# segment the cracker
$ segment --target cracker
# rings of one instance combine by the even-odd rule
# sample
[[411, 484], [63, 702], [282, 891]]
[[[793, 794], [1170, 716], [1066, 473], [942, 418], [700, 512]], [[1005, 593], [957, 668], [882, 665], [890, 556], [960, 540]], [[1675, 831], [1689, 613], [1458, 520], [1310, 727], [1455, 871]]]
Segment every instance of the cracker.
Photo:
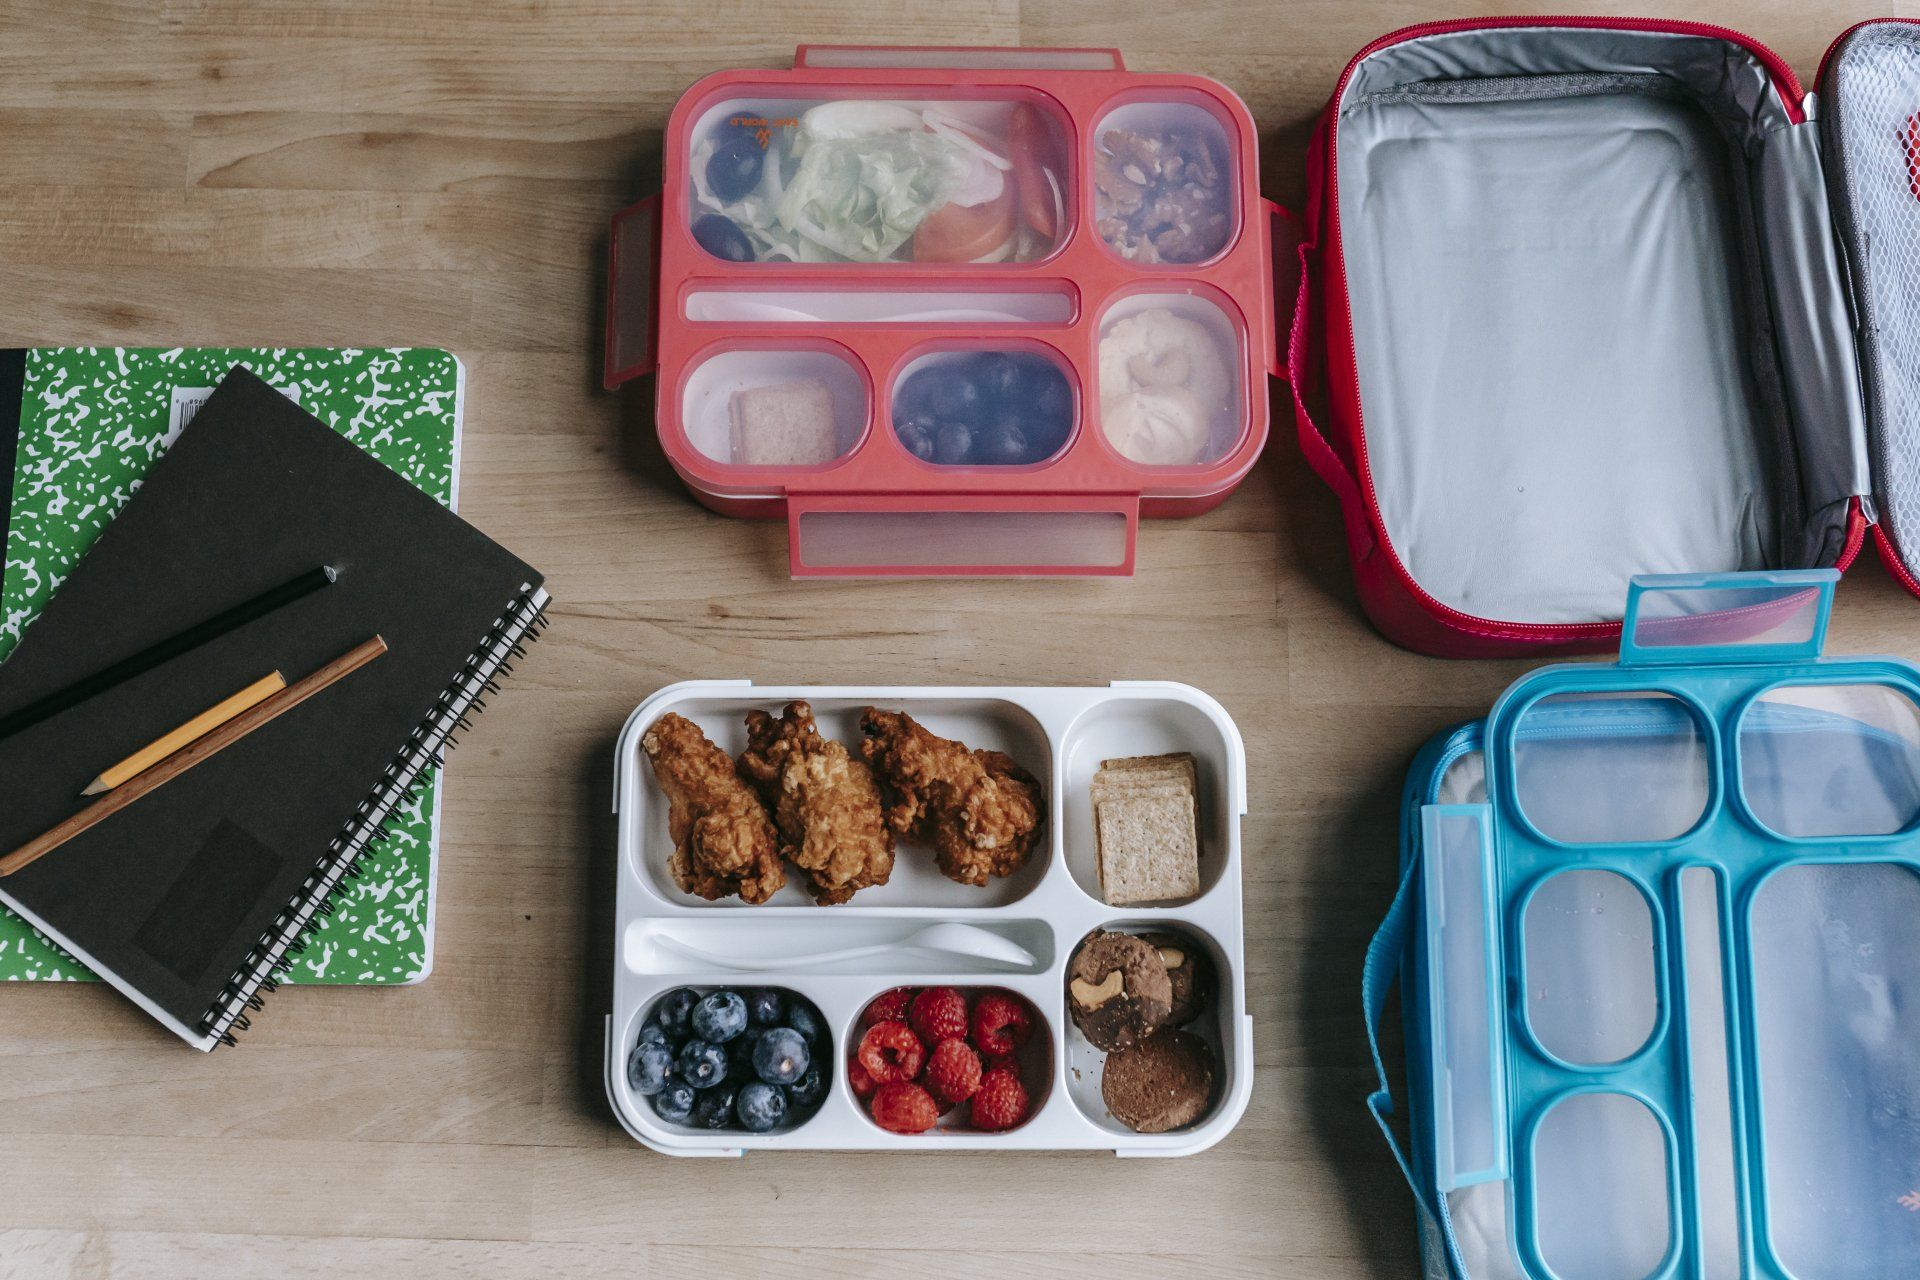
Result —
[[831, 462], [839, 456], [834, 404], [830, 388], [822, 379], [811, 378], [777, 385], [744, 388], [734, 393], [730, 403], [732, 461], [745, 466], [813, 466]]
[[1184, 779], [1189, 788], [1197, 790], [1197, 776], [1194, 756], [1189, 751], [1161, 755], [1108, 759], [1101, 762], [1100, 775], [1126, 775], [1129, 780], [1137, 780], [1142, 776]]
[[1095, 806], [1108, 796], [1141, 794], [1169, 790], [1197, 796], [1197, 775], [1194, 758], [1189, 752], [1169, 755], [1125, 758], [1103, 761], [1090, 786], [1090, 793]]
[[1156, 790], [1142, 794], [1108, 795], [1095, 804], [1099, 875], [1104, 899], [1111, 905], [1125, 905], [1195, 897], [1200, 891], [1195, 800], [1190, 791]]

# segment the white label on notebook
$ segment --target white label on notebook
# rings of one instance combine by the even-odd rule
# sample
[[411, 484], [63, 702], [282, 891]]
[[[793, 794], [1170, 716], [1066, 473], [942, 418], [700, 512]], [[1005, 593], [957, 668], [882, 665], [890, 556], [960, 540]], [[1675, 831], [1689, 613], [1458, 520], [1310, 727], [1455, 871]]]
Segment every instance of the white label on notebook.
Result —
[[[155, 456], [162, 454], [171, 447], [185, 427], [213, 393], [213, 387], [176, 387], [172, 389], [167, 432], [161, 441]], [[298, 386], [275, 386], [282, 394], [295, 403], [299, 403]]]

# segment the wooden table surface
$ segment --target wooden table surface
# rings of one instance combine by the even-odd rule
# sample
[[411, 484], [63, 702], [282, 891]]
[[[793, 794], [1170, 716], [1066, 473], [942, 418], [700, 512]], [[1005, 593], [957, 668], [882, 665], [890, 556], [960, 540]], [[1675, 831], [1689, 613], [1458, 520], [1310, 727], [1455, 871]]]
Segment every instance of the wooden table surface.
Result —
[[[1363, 946], [1391, 894], [1397, 790], [1412, 751], [1436, 729], [1477, 714], [1529, 663], [1443, 663], [1391, 648], [1357, 614], [1332, 499], [1305, 470], [1282, 411], [1267, 456], [1234, 499], [1207, 517], [1143, 528], [1137, 577], [1122, 581], [794, 583], [786, 578], [784, 528], [707, 515], [678, 488], [652, 440], [648, 397], [599, 392], [597, 351], [607, 215], [657, 182], [663, 120], [680, 89], [709, 70], [784, 64], [796, 41], [1122, 46], [1133, 68], [1208, 73], [1243, 93], [1261, 126], [1267, 194], [1297, 202], [1308, 126], [1350, 54], [1384, 30], [1473, 8], [1430, 0], [1111, 5], [1100, 0], [809, 0], [792, 4], [610, 0], [0, 0], [0, 344], [442, 345], [469, 370], [463, 512], [550, 574], [555, 625], [454, 758], [447, 792], [435, 970], [412, 989], [283, 990], [237, 1050], [193, 1055], [104, 986], [19, 986], [0, 995], [0, 1276], [777, 1274], [786, 1276], [1277, 1275], [1322, 1280], [1413, 1275], [1412, 1203], [1362, 1105], [1371, 1080], [1357, 997]], [[1251, 1109], [1227, 1141], [1197, 1159], [1133, 1162], [1106, 1155], [799, 1155], [683, 1163], [641, 1150], [612, 1121], [598, 1081], [610, 954], [610, 761], [614, 737], [632, 706], [662, 684], [692, 677], [751, 677], [764, 682], [1083, 683], [1130, 677], [1186, 680], [1220, 697], [1248, 740], [1252, 807], [1245, 827], [1248, 981], [1258, 1065]], [[1881, 0], [1722, 0], [1677, 15], [1735, 25], [1774, 46], [1806, 77], [1840, 29], [1889, 7]], [[1868, 556], [1842, 589], [1832, 647], [1920, 655], [1920, 609]]]

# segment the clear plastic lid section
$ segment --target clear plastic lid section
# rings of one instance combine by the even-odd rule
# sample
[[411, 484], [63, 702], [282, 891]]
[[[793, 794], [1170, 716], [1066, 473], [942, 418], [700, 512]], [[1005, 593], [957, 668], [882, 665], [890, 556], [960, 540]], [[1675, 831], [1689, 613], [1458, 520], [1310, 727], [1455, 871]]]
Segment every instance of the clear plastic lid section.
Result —
[[1544, 838], [1567, 844], [1619, 844], [1676, 840], [1694, 829], [1707, 813], [1713, 794], [1714, 768], [1705, 727], [1691, 704], [1658, 689], [1613, 691], [1573, 691], [1546, 695], [1525, 708], [1515, 725], [1511, 750], [1512, 783], [1519, 810]]
[[1875, 682], [1778, 686], [1764, 691], [1741, 715], [1738, 736], [1742, 797], [1750, 813], [1768, 830], [1793, 839], [1813, 839], [1892, 835], [1920, 823], [1920, 705], [1904, 690]]
[[1093, 127], [1090, 168], [1094, 189], [1095, 231], [1108, 252], [1135, 266], [1181, 268], [1213, 261], [1226, 251], [1240, 230], [1232, 128], [1216, 103], [1196, 93], [1158, 94], [1133, 96], [1107, 110]]
[[1059, 456], [1072, 438], [1077, 419], [1074, 383], [1069, 367], [1057, 354], [1035, 343], [995, 347], [931, 346], [908, 360], [893, 381], [889, 420], [899, 444], [922, 462], [939, 467], [1018, 467], [1038, 465]]
[[1750, 662], [1817, 658], [1823, 647], [1838, 572], [1830, 568], [1730, 574], [1638, 576], [1630, 584], [1622, 634], [1621, 661], [1623, 665], [1693, 665], [1717, 661]]
[[1789, 865], [1763, 882], [1753, 895], [1750, 919], [1755, 1042], [1767, 1178], [1764, 1193], [1769, 1249], [1787, 1274], [1833, 1280], [1876, 1280], [1910, 1272], [1920, 1253], [1920, 1009], [1920, 875], [1908, 864], [1857, 862]]
[[1433, 1118], [1436, 1179], [1442, 1191], [1504, 1179], [1508, 1173], [1508, 1138], [1500, 971], [1490, 809], [1484, 805], [1429, 805], [1421, 810], [1430, 1050], [1435, 1103]]
[[869, 417], [866, 379], [849, 357], [830, 343], [818, 342], [791, 347], [729, 346], [697, 359], [685, 377], [681, 397], [681, 425], [691, 446], [706, 457], [725, 465], [790, 471], [826, 467], [850, 455], [864, 437]]
[[712, 256], [725, 262], [934, 265], [1015, 264], [1046, 259], [1066, 241], [1073, 217], [1070, 133], [1058, 110], [1039, 94], [1012, 90], [1000, 98], [735, 97], [714, 102], [698, 113], [688, 142], [688, 219], [693, 238]]
[[1533, 1211], [1538, 1256], [1557, 1280], [1636, 1280], [1658, 1273], [1674, 1239], [1673, 1165], [1667, 1134], [1659, 1118], [1639, 1099], [1619, 1092], [1575, 1092], [1553, 1106], [1535, 1128], [1531, 1151]]
[[1136, 466], [1154, 468], [1208, 465], [1230, 454], [1244, 437], [1248, 416], [1244, 393], [1244, 340], [1239, 327], [1220, 304], [1196, 289], [1131, 293], [1114, 302], [1101, 318], [1098, 346], [1098, 421], [1107, 445]]
[[1560, 1061], [1582, 1067], [1604, 1067], [1626, 1061], [1646, 1045], [1659, 1024], [1660, 1000], [1654, 913], [1641, 889], [1621, 873], [1598, 868], [1574, 868], [1552, 874], [1528, 897], [1524, 914], [1524, 976], [1527, 1025], [1541, 1048]]

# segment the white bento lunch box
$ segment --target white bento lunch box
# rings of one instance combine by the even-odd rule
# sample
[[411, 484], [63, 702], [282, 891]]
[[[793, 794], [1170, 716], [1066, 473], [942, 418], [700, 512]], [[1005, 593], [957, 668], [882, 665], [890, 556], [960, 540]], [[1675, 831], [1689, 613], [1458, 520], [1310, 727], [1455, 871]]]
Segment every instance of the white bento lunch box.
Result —
[[[615, 811], [619, 825], [612, 1009], [606, 1025], [606, 1088], [614, 1114], [638, 1142], [667, 1155], [738, 1156], [750, 1149], [1107, 1149], [1126, 1156], [1179, 1156], [1201, 1152], [1221, 1140], [1242, 1117], [1252, 1092], [1253, 1048], [1245, 995], [1240, 828], [1247, 806], [1245, 750], [1238, 729], [1219, 703], [1198, 689], [1171, 682], [1117, 682], [1109, 687], [758, 687], [747, 681], [694, 681], [666, 687], [641, 704], [627, 722], [616, 751]], [[640, 749], [644, 730], [669, 710], [690, 719], [731, 755], [745, 747], [744, 713], [753, 708], [775, 711], [795, 698], [810, 702], [822, 734], [854, 746], [862, 707], [906, 711], [930, 731], [975, 747], [1004, 750], [1043, 782], [1048, 810], [1045, 837], [1023, 869], [979, 889], [943, 878], [930, 851], [902, 839], [890, 880], [837, 907], [818, 907], [793, 883], [762, 905], [706, 901], [680, 891], [668, 875], [667, 806]], [[832, 1086], [812, 1118], [772, 1134], [705, 1130], [664, 1122], [629, 1085], [625, 1062], [652, 1004], [669, 990], [748, 985], [782, 986], [814, 1002], [831, 1034]], [[1032, 1042], [1050, 1041], [1050, 1062], [1024, 1125], [1001, 1133], [937, 1129], [917, 1135], [894, 1134], [874, 1124], [853, 1094], [846, 1072], [858, 1018], [872, 998], [900, 984], [1002, 989], [1024, 997], [1038, 1014]], [[1213, 1104], [1206, 1117], [1177, 1133], [1138, 1134], [1110, 1116], [1100, 1094], [1104, 1055], [1083, 1039], [1068, 1015], [1065, 969], [1080, 939], [1096, 928], [1179, 928], [1209, 948], [1217, 977], [1213, 1010], [1190, 1028], [1216, 1050]], [[1113, 907], [1101, 901], [1089, 786], [1103, 759], [1185, 751], [1194, 755], [1199, 781], [1200, 895], [1178, 905]], [[790, 970], [759, 968], [770, 960], [893, 943], [943, 920], [967, 923], [1015, 942], [1035, 959], [1025, 967], [906, 949]], [[757, 966], [745, 973], [687, 959], [662, 939]]]

